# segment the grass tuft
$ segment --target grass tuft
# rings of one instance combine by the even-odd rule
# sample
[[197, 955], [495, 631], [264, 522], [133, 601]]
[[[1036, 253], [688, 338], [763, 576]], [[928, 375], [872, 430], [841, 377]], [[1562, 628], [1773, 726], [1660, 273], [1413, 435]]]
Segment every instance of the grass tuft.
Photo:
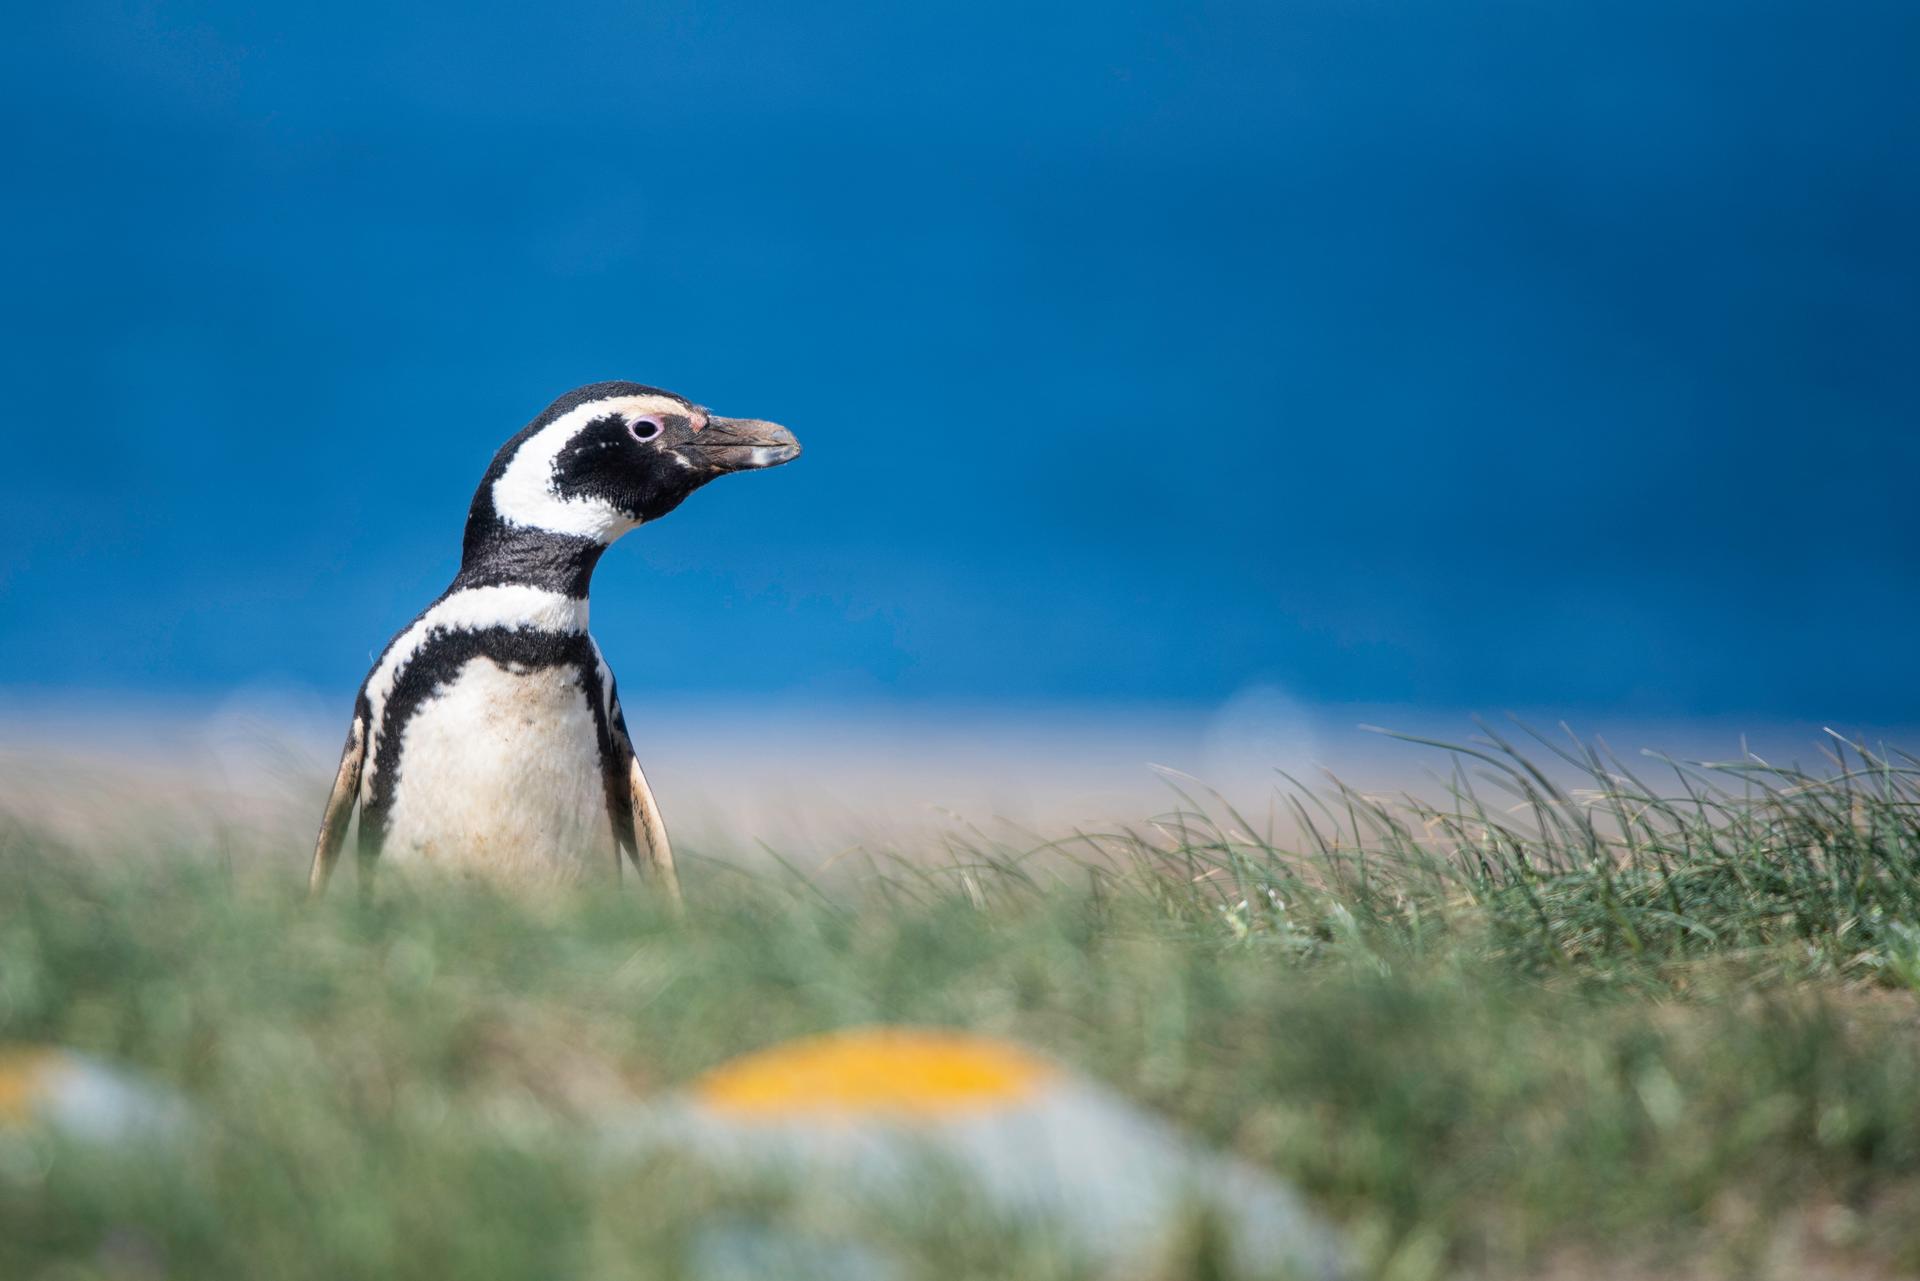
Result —
[[[0, 1275], [465, 1278], [681, 1276], [700, 1253], [700, 1224], [849, 1226], [829, 1196], [741, 1188], [665, 1161], [612, 1169], [588, 1156], [596, 1124], [618, 1101], [670, 1087], [734, 1055], [790, 1037], [876, 1021], [950, 1025], [1025, 1041], [1297, 1184], [1350, 1234], [1362, 1275], [1376, 1277], [1897, 1276], [1920, 1270], [1920, 835], [1915, 761], [1836, 740], [1822, 769], [1618, 759], [1599, 745], [1488, 735], [1441, 751], [1447, 767], [1424, 797], [1282, 783], [1276, 820], [1259, 828], [1205, 789], [1175, 777], [1176, 807], [1147, 823], [1014, 847], [976, 834], [933, 851], [881, 851], [817, 875], [691, 859], [684, 921], [638, 894], [518, 895], [450, 885], [303, 908], [290, 857], [115, 861], [112, 850], [64, 850], [18, 826], [0, 831], [0, 1042], [59, 1043], [135, 1066], [184, 1092], [212, 1122], [165, 1156], [80, 1149], [36, 1133], [0, 1133]], [[856, 1226], [925, 1277], [1085, 1275], [1043, 1237], [992, 1229], [945, 1204]]]

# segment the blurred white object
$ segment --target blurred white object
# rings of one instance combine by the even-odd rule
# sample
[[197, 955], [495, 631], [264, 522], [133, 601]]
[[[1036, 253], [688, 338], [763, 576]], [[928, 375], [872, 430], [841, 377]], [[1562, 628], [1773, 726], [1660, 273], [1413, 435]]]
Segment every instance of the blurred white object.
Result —
[[0, 1131], [42, 1126], [65, 1137], [93, 1143], [110, 1144], [166, 1138], [177, 1134], [186, 1124], [187, 1108], [177, 1096], [126, 1071], [70, 1050], [40, 1046], [0, 1046]]
[[789, 1042], [724, 1064], [617, 1132], [617, 1146], [667, 1144], [720, 1169], [828, 1183], [858, 1196], [897, 1196], [933, 1169], [963, 1179], [991, 1211], [1062, 1235], [1083, 1257], [1105, 1266], [1135, 1265], [1156, 1255], [1197, 1213], [1206, 1216], [1237, 1273], [1334, 1279], [1343, 1273], [1335, 1234], [1311, 1215], [1295, 1192], [1268, 1172], [1202, 1149], [1177, 1130], [1084, 1078], [1007, 1042], [931, 1029], [871, 1028]]

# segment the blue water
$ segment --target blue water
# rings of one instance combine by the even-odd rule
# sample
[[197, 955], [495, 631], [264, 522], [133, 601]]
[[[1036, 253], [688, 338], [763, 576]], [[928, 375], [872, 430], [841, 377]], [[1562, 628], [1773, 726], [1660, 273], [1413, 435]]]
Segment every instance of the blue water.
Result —
[[346, 698], [374, 650], [452, 575], [467, 496], [495, 446], [558, 391], [591, 379], [631, 377], [794, 427], [808, 454], [781, 472], [724, 481], [613, 551], [598, 576], [594, 625], [627, 691], [875, 699], [1221, 700], [1262, 683], [1317, 701], [1904, 721], [1915, 717], [1920, 389], [1920, 8], [1908, 3], [1420, 3], [393, 6], [80, 3], [17, 17], [0, 57], [8, 178], [1, 193], [7, 465], [0, 469], [0, 684], [174, 694], [277, 681]]

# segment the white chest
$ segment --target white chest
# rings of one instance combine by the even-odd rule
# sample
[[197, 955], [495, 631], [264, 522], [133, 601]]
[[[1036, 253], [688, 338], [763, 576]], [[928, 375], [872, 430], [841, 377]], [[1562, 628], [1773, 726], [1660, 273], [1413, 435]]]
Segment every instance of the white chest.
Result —
[[594, 713], [574, 667], [564, 666], [515, 670], [477, 656], [412, 713], [403, 728], [382, 857], [400, 865], [419, 863], [495, 876], [571, 879], [615, 873], [614, 838], [606, 802]]

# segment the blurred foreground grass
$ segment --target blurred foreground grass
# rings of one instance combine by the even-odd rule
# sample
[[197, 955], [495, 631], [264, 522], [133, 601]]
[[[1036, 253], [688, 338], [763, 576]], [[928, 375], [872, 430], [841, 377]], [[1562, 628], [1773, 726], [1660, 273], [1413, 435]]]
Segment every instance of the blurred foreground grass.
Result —
[[[660, 1277], [686, 1275], [702, 1224], [810, 1223], [844, 1214], [830, 1188], [746, 1189], [669, 1159], [610, 1166], [590, 1141], [607, 1108], [788, 1036], [877, 1021], [956, 1026], [1011, 1037], [1051, 1053], [1218, 1145], [1286, 1176], [1347, 1229], [1362, 1275], [1382, 1277], [1904, 1276], [1920, 1273], [1920, 806], [1910, 762], [1841, 748], [1815, 775], [1744, 762], [1711, 769], [1664, 765], [1660, 784], [1582, 746], [1536, 742], [1529, 755], [1490, 740], [1453, 752], [1446, 802], [1295, 791], [1292, 850], [1198, 792], [1155, 822], [1018, 851], [983, 842], [840, 866], [818, 879], [693, 860], [685, 921], [636, 893], [518, 896], [452, 886], [302, 907], [290, 860], [116, 860], [112, 850], [62, 850], [17, 824], [0, 832], [0, 1042], [59, 1043], [140, 1067], [185, 1092], [210, 1122], [161, 1155], [82, 1149], [39, 1135], [0, 1136], [0, 1277]], [[867, 1226], [926, 1277], [1082, 1276], [1045, 1238], [1000, 1229], [930, 1191], [917, 1210]], [[1199, 1276], [1204, 1259], [1143, 1260], [1142, 1275]]]

